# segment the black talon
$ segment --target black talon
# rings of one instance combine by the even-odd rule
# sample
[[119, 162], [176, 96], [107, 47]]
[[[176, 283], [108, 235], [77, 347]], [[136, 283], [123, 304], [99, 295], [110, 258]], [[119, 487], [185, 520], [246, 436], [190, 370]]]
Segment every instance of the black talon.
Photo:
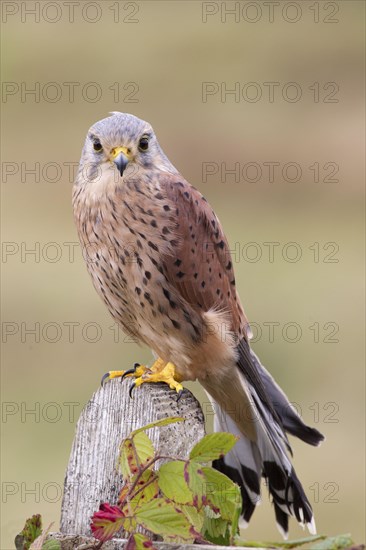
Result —
[[132, 369], [125, 371], [121, 378], [122, 381], [128, 374], [133, 374], [135, 373], [137, 368], [142, 365], [139, 363], [135, 362]]
[[182, 389], [183, 390], [179, 390], [177, 400], [178, 403], [181, 398], [184, 390]]
[[133, 381], [130, 386], [129, 391], [129, 395], [131, 399], [132, 397], [132, 392], [136, 384], [136, 383], [137, 382]]
[[104, 383], [105, 379], [109, 378], [109, 372], [108, 372], [104, 374], [101, 380], [101, 387], [105, 386], [104, 385]]
[[129, 374], [134, 374], [136, 372], [136, 368], [131, 368], [133, 369], [130, 369], [124, 372], [122, 376], [121, 375], [121, 380], [122, 380]]

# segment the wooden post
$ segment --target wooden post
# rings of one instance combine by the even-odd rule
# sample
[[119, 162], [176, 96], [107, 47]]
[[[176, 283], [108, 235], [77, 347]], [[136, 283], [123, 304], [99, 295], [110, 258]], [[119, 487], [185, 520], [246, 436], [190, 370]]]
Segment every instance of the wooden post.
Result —
[[205, 432], [203, 414], [198, 401], [186, 388], [178, 402], [176, 392], [171, 390], [164, 384], [145, 384], [134, 390], [132, 400], [128, 392], [131, 380], [127, 379], [122, 382], [117, 379], [106, 382], [104, 387], [97, 390], [83, 410], [77, 424], [75, 436], [65, 477], [60, 530], [65, 534], [91, 535], [90, 518], [102, 502], [116, 503], [123, 482], [117, 467], [117, 463], [121, 441], [133, 430], [149, 423], [166, 417], [177, 416], [185, 417], [185, 421], [160, 428], [154, 428], [148, 432], [156, 448], [162, 454], [186, 458], [194, 444], [202, 438]]
[[[48, 539], [59, 541], [62, 550], [91, 550], [95, 549], [96, 541], [95, 539], [82, 535], [65, 535], [61, 533], [51, 533], [48, 537]], [[177, 543], [167, 543], [154, 541], [154, 546], [159, 550], [239, 550], [253, 550], [253, 547], [235, 546], [224, 546], [187, 544]], [[102, 550], [124, 550], [127, 541], [124, 539], [111, 539], [103, 544]], [[347, 549], [350, 550], [365, 550], [364, 546], [358, 546]], [[256, 550], [271, 550], [267, 548], [256, 546]]]

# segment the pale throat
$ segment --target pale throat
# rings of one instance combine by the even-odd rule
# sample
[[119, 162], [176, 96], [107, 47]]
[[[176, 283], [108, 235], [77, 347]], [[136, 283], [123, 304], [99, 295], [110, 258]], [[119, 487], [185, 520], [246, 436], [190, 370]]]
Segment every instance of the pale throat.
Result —
[[121, 187], [123, 184], [123, 177], [121, 177], [116, 168], [112, 163], [101, 163], [97, 168], [96, 174], [89, 175], [87, 171], [81, 176], [84, 183], [85, 197], [86, 202], [91, 203], [99, 202], [108, 195], [113, 195], [116, 189]]

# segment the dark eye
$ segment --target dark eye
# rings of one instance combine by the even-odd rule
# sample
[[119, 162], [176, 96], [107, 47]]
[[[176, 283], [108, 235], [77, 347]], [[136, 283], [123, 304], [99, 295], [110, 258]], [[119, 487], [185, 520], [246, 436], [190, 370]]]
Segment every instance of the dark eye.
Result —
[[141, 151], [145, 151], [147, 150], [149, 145], [149, 141], [147, 137], [142, 137], [139, 142], [139, 148]]
[[94, 140], [93, 145], [94, 150], [98, 152], [100, 152], [102, 150], [102, 146], [99, 140]]

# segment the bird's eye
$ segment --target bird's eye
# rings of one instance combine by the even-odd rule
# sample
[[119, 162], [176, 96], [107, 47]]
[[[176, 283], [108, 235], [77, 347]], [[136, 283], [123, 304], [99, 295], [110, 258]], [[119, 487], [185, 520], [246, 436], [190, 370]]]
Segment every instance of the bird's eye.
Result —
[[146, 151], [148, 149], [149, 145], [149, 141], [147, 137], [142, 137], [139, 142], [139, 149], [142, 151]]
[[102, 151], [102, 146], [99, 140], [95, 140], [93, 143], [93, 147], [95, 151], [99, 152]]

